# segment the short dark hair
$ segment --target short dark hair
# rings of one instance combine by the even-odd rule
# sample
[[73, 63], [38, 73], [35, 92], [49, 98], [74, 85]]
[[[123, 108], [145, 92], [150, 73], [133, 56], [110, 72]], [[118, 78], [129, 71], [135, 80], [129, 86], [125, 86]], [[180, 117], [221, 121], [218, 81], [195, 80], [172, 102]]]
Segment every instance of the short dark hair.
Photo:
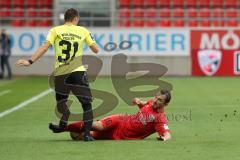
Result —
[[64, 19], [66, 22], [70, 22], [74, 20], [74, 18], [79, 17], [79, 13], [76, 9], [72, 8], [68, 9], [67, 9], [64, 15]]
[[161, 91], [157, 93], [156, 96], [163, 95], [167, 96], [166, 97], [165, 102], [165, 104], [168, 104], [171, 100], [171, 94], [169, 90], [163, 89], [161, 90], [159, 90]]

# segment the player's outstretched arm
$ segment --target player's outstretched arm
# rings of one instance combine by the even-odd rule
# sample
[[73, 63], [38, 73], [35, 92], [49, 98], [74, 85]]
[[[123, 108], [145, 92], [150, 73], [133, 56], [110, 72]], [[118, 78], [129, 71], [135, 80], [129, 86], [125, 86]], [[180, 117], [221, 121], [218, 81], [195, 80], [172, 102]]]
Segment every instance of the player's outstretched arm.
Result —
[[98, 47], [95, 43], [91, 45], [90, 48], [92, 51], [93, 52], [96, 54], [99, 52], [99, 48]]
[[157, 136], [157, 140], [164, 141], [170, 140], [171, 138], [171, 134], [169, 132], [165, 132], [167, 133], [164, 133], [164, 135], [159, 135]]
[[133, 100], [133, 104], [136, 105], [138, 105], [139, 108], [142, 108], [143, 106], [144, 105], [148, 102], [142, 101], [138, 98], [134, 98]]
[[38, 49], [37, 50], [32, 56], [30, 60], [23, 59], [19, 59], [16, 63], [17, 65], [22, 66], [29, 66], [33, 63], [37, 61], [43, 54], [45, 54], [51, 45], [50, 43], [46, 42]]

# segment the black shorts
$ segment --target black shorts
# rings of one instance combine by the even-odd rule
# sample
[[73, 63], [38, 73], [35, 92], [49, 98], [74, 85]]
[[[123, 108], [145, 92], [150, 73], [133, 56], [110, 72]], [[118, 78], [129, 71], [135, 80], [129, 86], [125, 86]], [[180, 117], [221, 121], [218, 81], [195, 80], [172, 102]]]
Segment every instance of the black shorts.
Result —
[[81, 103], [85, 103], [92, 102], [92, 94], [89, 85], [87, 77], [87, 73], [84, 71], [77, 71], [68, 74], [57, 76], [54, 77], [55, 86], [56, 98], [57, 102], [64, 100], [67, 100], [70, 93], [70, 91], [76, 96]]

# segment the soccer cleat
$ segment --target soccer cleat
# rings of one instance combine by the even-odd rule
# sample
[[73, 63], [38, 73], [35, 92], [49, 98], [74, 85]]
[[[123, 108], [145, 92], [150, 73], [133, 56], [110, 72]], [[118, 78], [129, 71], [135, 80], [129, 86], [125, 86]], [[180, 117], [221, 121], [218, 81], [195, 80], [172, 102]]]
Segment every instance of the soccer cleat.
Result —
[[52, 123], [49, 123], [49, 129], [52, 130], [53, 133], [60, 133], [65, 131], [65, 127], [60, 126]]
[[95, 139], [90, 135], [84, 135], [84, 141], [95, 141]]
[[61, 128], [66, 128], [67, 126], [67, 122], [63, 120], [60, 120], [59, 125]]

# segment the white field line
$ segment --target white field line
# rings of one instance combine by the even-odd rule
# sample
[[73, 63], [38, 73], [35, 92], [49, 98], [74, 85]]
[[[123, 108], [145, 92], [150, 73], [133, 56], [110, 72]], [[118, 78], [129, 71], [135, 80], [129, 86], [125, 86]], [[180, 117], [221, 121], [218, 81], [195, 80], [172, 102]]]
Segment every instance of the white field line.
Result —
[[16, 106], [15, 106], [10, 109], [0, 113], [0, 118], [1, 118], [7, 115], [20, 109], [35, 101], [36, 101], [41, 98], [47, 95], [52, 92], [52, 89], [47, 89], [49, 90], [44, 91], [37, 95], [32, 97], [29, 99], [21, 103]]
[[11, 92], [11, 90], [5, 90], [1, 92], [0, 91], [0, 96], [2, 96]]

